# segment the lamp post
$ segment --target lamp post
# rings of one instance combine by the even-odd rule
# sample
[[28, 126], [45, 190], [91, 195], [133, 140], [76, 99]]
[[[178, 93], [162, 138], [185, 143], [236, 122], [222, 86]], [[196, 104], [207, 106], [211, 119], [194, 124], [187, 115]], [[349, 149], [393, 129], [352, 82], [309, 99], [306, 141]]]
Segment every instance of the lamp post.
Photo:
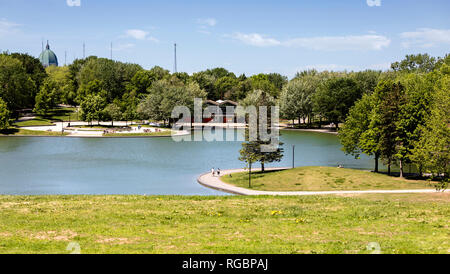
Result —
[[295, 145], [293, 145], [293, 151], [292, 158], [293, 156], [292, 161], [292, 167], [294, 170], [295, 166]]

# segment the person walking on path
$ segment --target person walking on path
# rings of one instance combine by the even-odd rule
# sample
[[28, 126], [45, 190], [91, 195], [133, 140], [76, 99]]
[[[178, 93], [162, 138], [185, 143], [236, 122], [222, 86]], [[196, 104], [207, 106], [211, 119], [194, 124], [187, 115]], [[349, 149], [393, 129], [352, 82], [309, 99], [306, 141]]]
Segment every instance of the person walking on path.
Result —
[[215, 174], [215, 169], [213, 168], [212, 167], [211, 172], [211, 173], [214, 178]]
[[221, 171], [219, 167], [217, 170], [217, 174], [220, 178], [220, 173]]

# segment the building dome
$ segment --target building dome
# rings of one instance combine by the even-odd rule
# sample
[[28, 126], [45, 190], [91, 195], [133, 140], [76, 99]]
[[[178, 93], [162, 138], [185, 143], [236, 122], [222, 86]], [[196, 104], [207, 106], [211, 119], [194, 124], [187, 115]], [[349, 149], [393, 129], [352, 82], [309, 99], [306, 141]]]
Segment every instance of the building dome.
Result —
[[47, 41], [46, 49], [41, 53], [39, 57], [40, 61], [44, 67], [53, 66], [58, 66], [58, 60], [56, 54], [51, 50], [49, 45]]

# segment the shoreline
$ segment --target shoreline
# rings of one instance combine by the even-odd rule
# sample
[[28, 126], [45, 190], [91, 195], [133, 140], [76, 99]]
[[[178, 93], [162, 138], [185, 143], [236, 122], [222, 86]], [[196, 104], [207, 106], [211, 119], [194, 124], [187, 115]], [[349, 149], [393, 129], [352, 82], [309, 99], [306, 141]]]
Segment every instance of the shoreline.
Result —
[[280, 130], [293, 131], [308, 132], [323, 133], [335, 135], [338, 135], [338, 132], [330, 129], [300, 129], [290, 128], [284, 127], [286, 128], [280, 128]]

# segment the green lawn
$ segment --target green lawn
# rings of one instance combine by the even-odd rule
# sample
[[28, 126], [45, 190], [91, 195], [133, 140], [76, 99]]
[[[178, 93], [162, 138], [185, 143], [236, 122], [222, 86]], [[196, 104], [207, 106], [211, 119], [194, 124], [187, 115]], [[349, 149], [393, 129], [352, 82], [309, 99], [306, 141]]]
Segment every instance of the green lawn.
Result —
[[69, 135], [66, 133], [62, 134], [61, 132], [38, 131], [28, 130], [20, 128], [11, 128], [7, 130], [0, 131], [0, 136], [64, 136]]
[[[426, 181], [410, 180], [402, 179], [381, 174], [365, 171], [350, 169], [341, 169], [334, 167], [300, 167], [300, 168], [262, 173], [258, 172], [252, 175], [252, 189], [256, 190], [275, 191], [316, 191], [339, 190], [376, 190], [381, 189], [385, 190], [406, 189], [424, 189], [433, 187]], [[241, 187], [248, 188], [248, 172], [232, 174], [232, 177], [223, 175], [222, 180], [227, 183]]]
[[22, 127], [37, 126], [50, 126], [54, 125], [52, 121], [50, 120], [38, 117], [35, 118], [31, 120], [28, 120], [14, 123], [14, 126]]
[[56, 108], [51, 110], [45, 115], [37, 115], [34, 119], [26, 121], [18, 122], [14, 123], [14, 126], [22, 127], [31, 126], [45, 126], [52, 125], [54, 121], [55, 122], [68, 121], [75, 121], [78, 119], [77, 115], [76, 111], [75, 113], [76, 108]]
[[70, 242], [79, 243], [82, 253], [271, 253], [368, 253], [367, 245], [372, 242], [380, 243], [382, 253], [450, 253], [450, 232], [448, 220], [450, 213], [450, 193], [435, 193], [431, 194], [363, 195], [353, 196], [265, 197], [240, 197], [236, 196], [218, 197], [140, 196], [0, 196], [0, 253], [67, 253], [66, 248]]

